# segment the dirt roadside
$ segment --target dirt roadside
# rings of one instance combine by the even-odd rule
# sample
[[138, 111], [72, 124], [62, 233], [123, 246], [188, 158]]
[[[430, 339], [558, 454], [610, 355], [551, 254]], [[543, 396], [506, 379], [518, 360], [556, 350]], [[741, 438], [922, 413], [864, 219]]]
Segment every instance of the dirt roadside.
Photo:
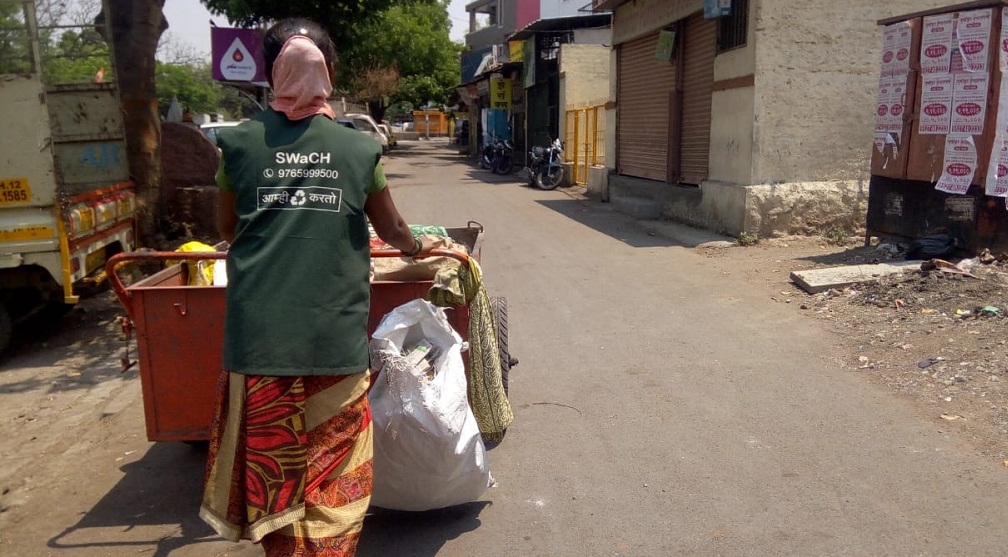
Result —
[[970, 269], [970, 275], [935, 270], [923, 271], [919, 269], [817, 294], [808, 294], [789, 279], [792, 271], [903, 260], [903, 246], [889, 244], [867, 246], [853, 238], [839, 245], [823, 238], [762, 239], [756, 246], [698, 249], [727, 273], [743, 273], [755, 285], [764, 287], [771, 302], [789, 305], [811, 319], [826, 321], [846, 356], [840, 368], [859, 375], [896, 397], [907, 399], [925, 409], [933, 417], [937, 430], [960, 433], [982, 454], [1008, 466], [1008, 356], [1005, 333], [1008, 312], [1008, 263], [1002, 260], [950, 259]]

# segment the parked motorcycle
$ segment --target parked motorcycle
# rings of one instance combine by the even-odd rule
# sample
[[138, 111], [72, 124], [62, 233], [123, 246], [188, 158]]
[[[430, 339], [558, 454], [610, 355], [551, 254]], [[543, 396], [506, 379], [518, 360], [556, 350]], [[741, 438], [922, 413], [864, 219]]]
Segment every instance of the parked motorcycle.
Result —
[[497, 174], [505, 175], [510, 174], [513, 168], [512, 147], [510, 141], [493, 136], [490, 141], [484, 145], [480, 158], [479, 164], [481, 168], [490, 170]]
[[542, 190], [552, 190], [559, 186], [563, 179], [563, 144], [557, 137], [548, 148], [535, 145], [529, 153], [529, 165], [525, 169], [526, 177], [530, 187], [534, 185]]

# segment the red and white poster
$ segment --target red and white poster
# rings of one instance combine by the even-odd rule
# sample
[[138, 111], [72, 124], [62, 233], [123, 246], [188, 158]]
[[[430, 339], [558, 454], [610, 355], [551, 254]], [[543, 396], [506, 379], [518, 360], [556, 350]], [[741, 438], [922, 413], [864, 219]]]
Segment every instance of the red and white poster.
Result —
[[886, 131], [901, 134], [903, 130], [903, 122], [905, 106], [906, 78], [906, 74], [897, 74], [893, 78], [890, 88], [888, 116], [886, 122]]
[[882, 52], [881, 75], [884, 77], [892, 75], [896, 56], [896, 47], [897, 29], [896, 25], [890, 25], [883, 28], [883, 47]]
[[946, 74], [950, 72], [951, 56], [951, 47], [953, 38], [954, 14], [944, 14], [925, 17], [922, 32], [921, 61], [921, 70], [923, 74]]
[[873, 138], [874, 145], [879, 152], [883, 151], [890, 125], [890, 117], [889, 113], [892, 100], [893, 77], [887, 75], [880, 76], [878, 89], [875, 116], [875, 124]]
[[1000, 41], [999, 56], [1001, 72], [1004, 74], [1008, 74], [1008, 10], [1002, 10], [1002, 23]]
[[892, 67], [892, 74], [905, 76], [909, 73], [910, 67], [910, 53], [912, 45], [912, 29], [909, 22], [903, 22], [893, 25], [896, 27], [895, 48], [894, 46], [895, 56]]
[[956, 32], [958, 49], [963, 58], [963, 69], [968, 72], [987, 72], [990, 46], [991, 26], [993, 15], [993, 9], [978, 10], [958, 13]]
[[975, 174], [977, 163], [977, 151], [972, 136], [948, 136], [946, 140], [943, 173], [936, 185], [935, 189], [949, 193], [965, 194], [968, 190]]
[[986, 177], [985, 192], [987, 196], [1004, 197], [1008, 196], [1008, 135], [999, 132], [995, 138], [990, 161]]
[[988, 86], [988, 74], [958, 74], [954, 76], [954, 90], [953, 107], [951, 119], [951, 133], [977, 135], [983, 132], [986, 110]]
[[923, 80], [921, 98], [921, 109], [919, 117], [919, 133], [923, 135], [932, 134], [939, 134], [944, 135], [951, 132], [951, 116], [953, 100], [953, 79], [952, 75], [943, 75], [924, 75]]
[[1004, 134], [1008, 137], [1008, 75], [1003, 74], [1001, 79], [999, 96], [997, 117], [995, 134]]

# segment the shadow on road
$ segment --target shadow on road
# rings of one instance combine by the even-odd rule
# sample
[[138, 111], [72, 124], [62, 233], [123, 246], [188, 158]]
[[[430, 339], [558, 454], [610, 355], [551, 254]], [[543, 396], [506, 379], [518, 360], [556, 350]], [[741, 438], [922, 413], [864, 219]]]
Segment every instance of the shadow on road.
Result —
[[120, 360], [125, 344], [121, 339], [116, 321], [117, 316], [125, 315], [125, 311], [110, 291], [83, 300], [65, 316], [55, 313], [42, 313], [17, 325], [9, 348], [0, 362], [0, 374], [9, 371], [66, 366], [79, 372], [71, 377], [62, 377], [58, 382], [48, 375], [36, 374], [21, 380], [8, 382], [0, 386], [0, 394], [24, 392], [42, 388], [49, 392], [61, 392], [86, 389], [121, 374]]
[[391, 511], [380, 509], [371, 509], [371, 514], [366, 518], [357, 552], [357, 557], [382, 557], [394, 555], [398, 557], [433, 557], [449, 541], [480, 527], [479, 513], [491, 503], [483, 501], [433, 511], [413, 513]]
[[592, 229], [635, 248], [676, 247], [695, 247], [712, 239], [707, 234], [684, 227], [668, 225], [673, 228], [683, 228], [684, 232], [671, 237], [666, 234], [658, 234], [646, 228], [630, 217], [590, 206], [584, 200], [571, 198], [567, 199], [555, 199], [537, 200], [539, 204]]
[[[204, 471], [207, 454], [204, 446], [175, 443], [155, 443], [142, 458], [121, 468], [125, 475], [106, 495], [75, 524], [48, 541], [47, 546], [54, 549], [79, 549], [94, 548], [93, 554], [110, 554], [109, 549], [134, 547], [136, 552], [155, 557], [166, 557], [179, 548], [203, 542], [220, 541], [215, 532], [199, 518], [198, 513], [202, 496]], [[155, 539], [127, 539], [109, 540], [100, 529], [108, 529], [118, 532], [128, 532], [138, 527], [178, 525], [178, 529], [172, 536], [159, 536]]]

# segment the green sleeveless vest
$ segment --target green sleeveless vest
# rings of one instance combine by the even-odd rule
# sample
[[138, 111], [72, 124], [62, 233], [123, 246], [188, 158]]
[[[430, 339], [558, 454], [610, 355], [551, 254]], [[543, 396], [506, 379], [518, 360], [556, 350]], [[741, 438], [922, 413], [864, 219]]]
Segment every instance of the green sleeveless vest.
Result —
[[370, 264], [369, 237], [364, 207], [381, 154], [380, 145], [362, 133], [342, 126], [321, 115], [294, 122], [269, 109], [256, 118], [235, 127], [221, 130], [218, 139], [224, 166], [235, 193], [235, 208], [239, 218], [236, 235], [228, 254], [223, 364], [226, 371], [257, 375], [343, 375], [363, 372], [369, 367], [367, 324], [370, 301], [369, 268]]

